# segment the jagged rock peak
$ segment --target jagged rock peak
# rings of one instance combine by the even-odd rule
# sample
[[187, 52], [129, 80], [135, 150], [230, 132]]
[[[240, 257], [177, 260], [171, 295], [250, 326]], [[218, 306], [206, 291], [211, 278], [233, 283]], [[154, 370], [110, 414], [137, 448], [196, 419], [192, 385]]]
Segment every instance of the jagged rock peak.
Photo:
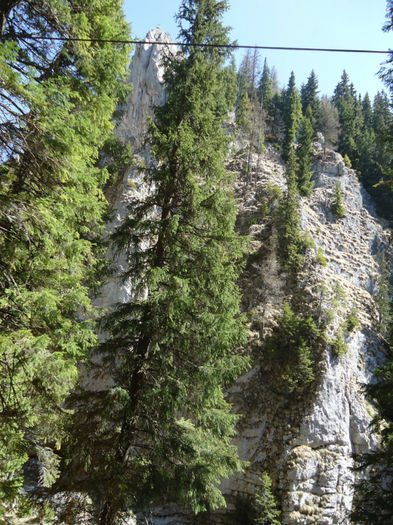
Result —
[[119, 138], [125, 142], [130, 142], [133, 146], [135, 150], [139, 149], [146, 131], [146, 115], [154, 105], [161, 105], [165, 99], [165, 91], [163, 85], [163, 79], [164, 69], [162, 63], [163, 56], [167, 53], [177, 53], [177, 46], [165, 46], [172, 41], [171, 37], [160, 28], [156, 27], [148, 32], [144, 40], [146, 42], [162, 42], [163, 45], [156, 45], [147, 43], [138, 45], [131, 62], [128, 81], [132, 86], [132, 91], [126, 105], [123, 117], [117, 128], [117, 134]]

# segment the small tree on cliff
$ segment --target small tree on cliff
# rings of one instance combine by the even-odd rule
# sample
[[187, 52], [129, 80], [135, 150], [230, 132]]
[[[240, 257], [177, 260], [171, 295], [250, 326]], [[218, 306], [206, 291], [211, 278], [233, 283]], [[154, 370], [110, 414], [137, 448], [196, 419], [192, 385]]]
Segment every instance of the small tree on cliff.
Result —
[[[245, 338], [244, 319], [239, 313], [240, 294], [235, 283], [240, 270], [244, 244], [234, 231], [235, 209], [230, 180], [224, 168], [227, 139], [223, 128], [222, 99], [225, 94], [221, 71], [226, 51], [219, 47], [202, 48], [189, 46], [194, 43], [228, 43], [227, 30], [219, 22], [227, 6], [226, 2], [213, 0], [183, 0], [179, 12], [180, 35], [185, 45], [177, 56], [165, 59], [167, 102], [155, 110], [155, 118], [150, 127], [150, 144], [155, 166], [147, 171], [146, 178], [156, 189], [144, 202], [133, 202], [130, 208], [131, 216], [117, 233], [119, 245], [133, 245], [129, 271], [136, 290], [147, 290], [147, 294], [136, 294], [135, 300], [118, 308], [108, 319], [107, 326], [111, 336], [103, 347], [110, 359], [117, 386], [89, 396], [88, 403], [77, 414], [73, 469], [88, 469], [89, 476], [79, 478], [79, 486], [101, 502], [98, 523], [105, 525], [115, 523], [120, 512], [128, 508], [145, 509], [156, 502], [177, 501], [198, 511], [223, 505], [224, 500], [217, 486], [220, 479], [242, 468], [235, 449], [230, 443], [236, 419], [223, 395], [223, 387], [236, 378], [248, 361], [238, 353]], [[83, 443], [77, 438], [83, 434]]]

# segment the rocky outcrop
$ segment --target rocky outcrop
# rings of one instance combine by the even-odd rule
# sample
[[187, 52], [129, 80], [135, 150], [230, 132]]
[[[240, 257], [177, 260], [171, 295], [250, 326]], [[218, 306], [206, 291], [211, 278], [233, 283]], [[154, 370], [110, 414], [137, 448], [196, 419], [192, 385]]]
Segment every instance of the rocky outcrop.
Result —
[[[238, 226], [241, 231], [250, 235], [250, 257], [241, 282], [244, 295], [244, 310], [248, 313], [251, 333], [249, 350], [254, 366], [229, 390], [228, 395], [240, 417], [235, 440], [240, 456], [250, 464], [243, 474], [223, 482], [222, 488], [228, 499], [228, 508], [214, 514], [208, 521], [217, 524], [246, 523], [247, 506], [252, 500], [262, 472], [268, 471], [282, 509], [283, 524], [330, 525], [349, 522], [348, 516], [353, 500], [353, 454], [373, 449], [378, 443], [369, 426], [372, 410], [365, 400], [362, 386], [369, 381], [377, 364], [383, 361], [383, 343], [377, 333], [374, 298], [378, 290], [380, 275], [378, 256], [389, 251], [390, 234], [385, 224], [376, 217], [371, 203], [353, 171], [346, 167], [341, 156], [331, 151], [324, 153], [321, 143], [315, 144], [314, 189], [312, 196], [301, 200], [301, 226], [311, 240], [304, 267], [295, 281], [282, 270], [277, 253], [278, 236], [273, 217], [281, 191], [286, 191], [285, 168], [278, 152], [270, 145], [262, 155], [251, 155], [252, 177], [242, 175], [248, 155], [244, 153], [246, 144], [234, 141], [227, 168], [238, 175], [235, 186], [239, 209]], [[274, 328], [285, 300], [296, 298], [319, 309], [326, 318], [326, 343], [319, 356], [318, 379], [309, 395], [286, 397], [272, 379], [272, 370], [264, 355], [266, 339]], [[134, 88], [117, 134], [125, 141], [130, 141], [144, 162], [149, 162], [148, 154], [141, 149], [146, 129], [145, 116], [151, 106], [164, 100], [160, 48], [146, 45], [140, 47], [133, 60], [130, 76]], [[133, 166], [116, 187], [113, 197], [114, 219], [108, 227], [111, 231], [123, 220], [131, 194], [147, 195], [151, 188], [146, 188], [139, 170]], [[132, 280], [124, 283], [118, 276], [103, 289], [100, 301], [106, 306], [132, 299]], [[196, 523], [195, 518], [172, 507], [156, 510], [154, 524]], [[338, 220], [331, 209], [337, 180], [341, 183], [346, 216]], [[334, 351], [332, 341], [340, 332], [345, 340], [346, 352], [339, 355]], [[355, 312], [360, 324], [349, 331], [342, 331], [349, 314]], [[155, 28], [145, 39], [169, 42], [169, 36]], [[126, 254], [113, 255], [120, 276], [127, 264]]]
[[[240, 523], [236, 509], [252, 501], [262, 472], [267, 471], [272, 478], [282, 509], [282, 523], [332, 525], [336, 523], [348, 523], [353, 497], [353, 454], [369, 451], [376, 447], [378, 441], [370, 428], [372, 409], [365, 400], [363, 386], [369, 382], [376, 366], [384, 360], [384, 345], [377, 332], [374, 296], [378, 289], [380, 277], [378, 258], [384, 252], [390, 256], [390, 233], [385, 224], [377, 218], [370, 200], [353, 171], [347, 168], [339, 154], [329, 151], [316, 153], [313, 178], [315, 188], [311, 197], [302, 199], [300, 204], [302, 229], [307, 233], [311, 245], [306, 254], [306, 262], [295, 283], [280, 267], [277, 254], [277, 235], [271, 213], [261, 212], [261, 205], [267, 198], [274, 201], [274, 187], [285, 189], [284, 167], [279, 154], [270, 146], [260, 159], [253, 157], [254, 173], [251, 181], [241, 180], [241, 159], [231, 159], [229, 166], [240, 174], [235, 187], [239, 204], [239, 227], [252, 238], [250, 260], [242, 280], [245, 310], [249, 313], [251, 331], [250, 350], [254, 363], [252, 370], [238, 380], [228, 395], [241, 417], [235, 442], [241, 456], [251, 464], [242, 475], [222, 483], [230, 505], [227, 511], [216, 515], [214, 523]], [[318, 306], [322, 315], [327, 316], [326, 343], [320, 357], [318, 381], [308, 396], [285, 398], [273, 379], [269, 360], [264, 358], [265, 342], [287, 298]], [[331, 209], [337, 180], [341, 183], [345, 214], [344, 218], [336, 219]], [[341, 355], [336, 355], [331, 343], [338, 333], [342, 334], [347, 350]], [[344, 329], [350, 314], [355, 312], [360, 325], [350, 331]]]
[[172, 41], [170, 37], [158, 27], [149, 31], [145, 38], [145, 42], [162, 42], [162, 45], [153, 45], [145, 44], [138, 46], [132, 60], [128, 82], [132, 87], [132, 91], [124, 110], [124, 114], [122, 119], [116, 130], [116, 134], [123, 140], [131, 143], [134, 149], [138, 150], [143, 143], [147, 127], [147, 121], [146, 117], [154, 105], [161, 105], [165, 99], [165, 92], [162, 85], [164, 70], [162, 66], [162, 60], [165, 55], [174, 52], [176, 48], [164, 45]]

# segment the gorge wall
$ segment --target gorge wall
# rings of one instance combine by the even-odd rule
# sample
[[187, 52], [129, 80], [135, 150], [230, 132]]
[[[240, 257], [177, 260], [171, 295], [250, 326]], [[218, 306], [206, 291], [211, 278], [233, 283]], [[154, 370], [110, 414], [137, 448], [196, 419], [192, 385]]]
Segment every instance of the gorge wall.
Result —
[[[241, 282], [244, 298], [243, 305], [249, 319], [250, 337], [248, 348], [253, 364], [251, 369], [233, 385], [227, 395], [240, 415], [235, 441], [241, 457], [250, 463], [243, 474], [223, 482], [222, 488], [228, 500], [228, 507], [208, 517], [193, 517], [175, 507], [156, 508], [151, 518], [153, 524], [213, 523], [218, 524], [246, 523], [247, 506], [260, 482], [261, 472], [269, 473], [282, 511], [282, 523], [329, 525], [349, 522], [348, 513], [352, 507], [354, 474], [352, 455], [374, 449], [378, 443], [369, 426], [373, 411], [365, 399], [362, 386], [371, 380], [374, 368], [383, 361], [383, 344], [376, 331], [375, 300], [380, 280], [379, 256], [391, 255], [390, 234], [386, 224], [376, 216], [371, 202], [353, 171], [346, 167], [340, 155], [329, 150], [323, 151], [322, 139], [314, 144], [314, 190], [311, 196], [300, 199], [301, 227], [310, 240], [303, 268], [295, 281], [282, 269], [278, 255], [278, 235], [273, 216], [279, 192], [286, 189], [285, 167], [278, 151], [270, 144], [262, 155], [252, 154], [249, 175], [244, 175], [248, 155], [246, 141], [234, 136], [227, 168], [238, 176], [234, 187], [238, 204], [238, 228], [251, 237], [249, 258]], [[293, 300], [318, 310], [326, 325], [326, 342], [319, 355], [317, 380], [306, 396], [286, 396], [275, 380], [271, 364], [264, 357], [265, 345], [287, 300]], [[133, 145], [136, 163], [149, 162], [149, 155], [143, 144], [146, 127], [146, 113], [152, 105], [162, 102], [165, 96], [162, 84], [161, 46], [139, 46], [132, 62], [130, 74], [133, 90], [117, 132], [121, 139]], [[117, 184], [111, 196], [113, 219], [108, 229], [112, 232], [125, 216], [130, 195], [143, 197], [152, 189], [145, 187], [140, 170], [134, 164]], [[114, 258], [119, 274], [102, 291], [99, 301], [104, 307], [132, 299], [132, 282], [123, 282], [120, 277], [127, 264], [127, 254], [119, 254]], [[337, 180], [341, 183], [346, 216], [338, 220], [331, 209]], [[159, 29], [153, 29], [145, 39], [168, 42], [170, 38]], [[355, 311], [360, 324], [350, 331], [342, 330], [349, 315]], [[337, 356], [333, 342], [340, 334], [346, 345], [346, 351]]]

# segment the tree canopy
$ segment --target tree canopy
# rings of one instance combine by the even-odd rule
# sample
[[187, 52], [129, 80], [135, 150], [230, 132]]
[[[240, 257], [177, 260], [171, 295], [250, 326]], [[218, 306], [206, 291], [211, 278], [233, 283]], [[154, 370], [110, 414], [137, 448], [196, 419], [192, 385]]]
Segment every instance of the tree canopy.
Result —
[[[0, 292], [0, 502], [17, 498], [22, 480], [22, 467], [29, 455], [38, 458], [41, 469], [41, 484], [51, 486], [58, 473], [57, 451], [64, 437], [64, 424], [69, 415], [61, 406], [77, 378], [77, 362], [83, 359], [96, 340], [91, 321], [82, 320], [90, 306], [88, 288], [95, 280], [100, 258], [95, 239], [100, 231], [106, 204], [102, 189], [108, 176], [107, 170], [98, 167], [98, 153], [113, 129], [112, 116], [116, 104], [125, 94], [124, 80], [129, 51], [128, 46], [70, 41], [71, 37], [100, 37], [110, 39], [128, 38], [128, 27], [123, 18], [120, 0], [26, 1], [3, 2], [1, 10], [0, 75], [0, 247], [1, 253]], [[61, 41], [48, 41], [47, 37], [66, 38]]]
[[122, 511], [147, 509], [156, 503], [171, 501], [190, 506], [195, 512], [223, 505], [224, 500], [217, 485], [222, 478], [241, 468], [235, 448], [230, 443], [236, 420], [223, 396], [223, 388], [236, 378], [248, 361], [239, 351], [245, 339], [244, 318], [239, 312], [240, 295], [236, 284], [244, 251], [244, 243], [234, 231], [235, 209], [230, 178], [224, 168], [227, 138], [223, 125], [225, 91], [223, 70], [226, 51], [220, 48], [194, 48], [185, 44], [228, 42], [227, 29], [220, 24], [227, 3], [214, 0], [183, 0], [178, 16], [181, 37], [185, 45], [177, 55], [166, 57], [164, 80], [167, 92], [166, 104], [155, 109], [149, 132], [149, 145], [154, 161], [145, 171], [145, 182], [155, 189], [148, 198], [131, 202], [128, 218], [114, 235], [120, 249], [132, 243], [128, 270], [136, 290], [135, 299], [118, 307], [107, 319], [108, 340], [101, 347], [104, 357], [110, 360], [110, 371], [117, 386], [96, 392], [75, 394], [80, 406], [75, 418], [74, 436], [69, 448], [71, 475], [77, 473], [72, 482], [99, 502], [97, 521], [101, 524], [113, 524]]

